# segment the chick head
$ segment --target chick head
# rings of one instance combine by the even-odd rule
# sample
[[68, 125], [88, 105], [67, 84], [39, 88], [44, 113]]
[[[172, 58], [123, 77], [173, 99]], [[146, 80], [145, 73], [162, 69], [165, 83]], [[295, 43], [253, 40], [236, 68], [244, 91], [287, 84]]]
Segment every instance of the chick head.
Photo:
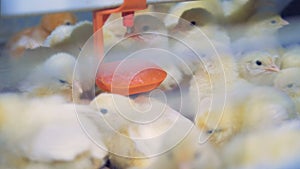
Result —
[[243, 55], [239, 62], [239, 67], [240, 75], [243, 77], [247, 77], [261, 74], [278, 72], [280, 71], [279, 67], [275, 64], [275, 59], [276, 57], [266, 52], [258, 51], [253, 51], [255, 52], [250, 52]]
[[176, 26], [175, 25], [175, 29], [178, 29], [182, 31], [186, 31], [190, 30], [196, 26], [196, 27], [200, 27], [210, 23], [213, 22], [214, 18], [214, 17], [210, 12], [205, 9], [201, 8], [192, 8], [194, 9], [187, 10], [183, 12]]
[[67, 95], [71, 97], [72, 91], [72, 86], [76, 87], [77, 90], [81, 91], [81, 87], [73, 78], [73, 74], [74, 68], [76, 61], [74, 57], [66, 53], [59, 53], [52, 56], [48, 59], [41, 65], [34, 69], [32, 73], [28, 77], [28, 78], [23, 81], [20, 87], [21, 91], [25, 91], [34, 95], [42, 96], [45, 95], [58, 94]]
[[300, 68], [290, 68], [286, 69], [283, 69], [277, 76], [274, 82], [276, 87], [288, 94], [291, 97], [299, 97], [300, 95], [300, 80], [299, 78]]
[[158, 17], [149, 15], [139, 15], [137, 16], [136, 16], [134, 21], [134, 25], [132, 29], [132, 32], [128, 34], [129, 33], [125, 34], [128, 35], [137, 40], [139, 40], [147, 43], [148, 44], [157, 44], [158, 40], [161, 41], [162, 39], [162, 35], [159, 34], [161, 34], [166, 35], [167, 31], [167, 29], [164, 24]]
[[48, 73], [49, 77], [48, 82], [52, 84], [48, 85], [55, 87], [55, 88], [64, 90], [73, 88], [72, 87], [73, 79], [73, 74], [74, 68], [76, 61], [74, 57], [68, 54], [64, 53], [61, 53], [54, 55], [47, 60], [43, 65], [44, 71]]
[[213, 105], [195, 118], [195, 123], [197, 127], [207, 134], [208, 134], [208, 139], [213, 143], [218, 146], [221, 145], [227, 141], [239, 131], [241, 125], [241, 121], [235, 115], [238, 111], [239, 110], [237, 106], [231, 105], [229, 103], [224, 103], [224, 109], [221, 105]]
[[65, 12], [61, 13], [56, 13], [44, 15], [41, 20], [41, 25], [46, 31], [51, 32], [57, 27], [61, 25], [74, 25], [76, 22], [76, 18], [74, 14], [68, 12]]
[[251, 24], [255, 24], [255, 28], [253, 29], [260, 30], [260, 32], [271, 32], [269, 33], [275, 32], [279, 29], [286, 25], [290, 24], [280, 16], [278, 15], [265, 14], [263, 15], [258, 15], [254, 17], [251, 18], [250, 21]]

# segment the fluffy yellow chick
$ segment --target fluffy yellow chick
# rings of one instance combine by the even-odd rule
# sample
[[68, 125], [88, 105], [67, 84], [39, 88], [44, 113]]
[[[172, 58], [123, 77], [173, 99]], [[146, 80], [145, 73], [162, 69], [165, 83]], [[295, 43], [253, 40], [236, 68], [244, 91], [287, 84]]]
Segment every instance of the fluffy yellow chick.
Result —
[[228, 141], [237, 133], [239, 132], [241, 123], [240, 120], [235, 117], [235, 113], [237, 113], [239, 107], [232, 102], [226, 101], [220, 99], [217, 101], [211, 102], [211, 101], [206, 104], [211, 104], [210, 109], [206, 106], [202, 106], [202, 112], [196, 116], [195, 121], [195, 123], [201, 131], [208, 134], [209, 136], [209, 141], [210, 141], [217, 146], [221, 146]]
[[26, 49], [32, 49], [41, 46], [46, 38], [55, 28], [61, 25], [70, 25], [75, 24], [76, 20], [76, 16], [71, 13], [65, 12], [63, 13], [59, 13], [49, 14], [45, 15], [41, 18], [40, 25], [36, 26], [37, 27], [28, 28], [18, 33], [13, 37], [10, 39], [7, 45], [8, 50], [10, 51], [10, 55], [14, 57], [20, 57]]
[[297, 168], [299, 164], [300, 152], [300, 145], [298, 140], [300, 139], [299, 129], [294, 129], [282, 127], [278, 127], [278, 128], [266, 130], [257, 130], [253, 132], [246, 134], [242, 134], [233, 139], [229, 144], [225, 146], [222, 154], [225, 164], [224, 168], [246, 168], [257, 169], [261, 168], [270, 169], [279, 168], [277, 169], [292, 168]]
[[52, 32], [47, 38], [44, 42], [43, 46], [50, 47], [57, 50], [72, 54], [72, 55], [77, 56], [78, 56], [81, 51], [83, 47], [91, 36], [93, 35], [93, 27], [91, 22], [87, 21], [82, 21], [80, 22], [79, 22], [74, 25], [62, 25], [58, 27], [54, 30]]
[[40, 96], [46, 96], [56, 94], [60, 94], [64, 96], [70, 100], [72, 100], [72, 87], [74, 86], [76, 91], [77, 89], [80, 93], [82, 89], [73, 78], [73, 74], [74, 68], [76, 61], [73, 56], [66, 53], [59, 53], [52, 56], [43, 63], [39, 65], [29, 74], [25, 80], [21, 81], [18, 88], [21, 92], [26, 93], [31, 96], [37, 97]]
[[201, 109], [202, 101], [205, 101], [206, 98], [210, 98], [217, 94], [225, 94], [235, 88], [235, 84], [238, 80], [238, 74], [235, 60], [230, 54], [226, 55], [214, 56], [207, 59], [203, 59], [203, 63], [199, 66], [190, 82], [189, 93], [190, 98], [193, 98], [192, 102], [194, 109], [191, 116], [194, 117], [199, 111]]
[[186, 31], [191, 30], [194, 26], [201, 27], [205, 26], [205, 25], [214, 23], [214, 16], [203, 8], [194, 8], [184, 11], [180, 17], [180, 18], [176, 24], [173, 29], [179, 30], [182, 31]]
[[[110, 132], [107, 132], [108, 138], [105, 143], [110, 153], [109, 157], [112, 167], [123, 168], [184, 168], [185, 165], [193, 165], [193, 160], [197, 151], [203, 151], [203, 158], [207, 157], [205, 152], [208, 151], [209, 156], [215, 157], [210, 160], [217, 160], [217, 156], [215, 156], [213, 148], [211, 148], [209, 143], [200, 146], [197, 144], [201, 133], [194, 127], [193, 123], [166, 105], [152, 98], [142, 96], [133, 100], [127, 97], [114, 94], [106, 94], [104, 93], [99, 95], [92, 101], [91, 106], [92, 106], [102, 113], [107, 125], [110, 126]], [[210, 165], [210, 163], [206, 163], [202, 159], [203, 166]], [[171, 157], [167, 156], [171, 153]]]
[[273, 55], [267, 52], [259, 51], [253, 51], [242, 55], [240, 59], [238, 64], [240, 77], [243, 78], [252, 83], [260, 85], [272, 85], [274, 80], [274, 79], [280, 70], [278, 66], [276, 65], [275, 60], [277, 56], [273, 56]]
[[[198, 25], [202, 25], [199, 23], [207, 23], [205, 22], [209, 20], [209, 18], [216, 17], [221, 17], [223, 13], [219, 2], [215, 0], [208, 1], [204, 0], [206, 1], [183, 2], [179, 3], [170, 9], [169, 13], [170, 15], [166, 17], [164, 21], [167, 27], [171, 27], [177, 24], [180, 18], [184, 15], [186, 17], [183, 19], [191, 18], [195, 18], [199, 19]], [[197, 8], [197, 12], [190, 13], [189, 15], [184, 13], [186, 11]], [[200, 15], [205, 14], [204, 17]], [[206, 17], [209, 16], [208, 18]]]
[[278, 58], [277, 63], [280, 67], [282, 69], [284, 69], [294, 67], [300, 67], [300, 47], [298, 46], [295, 46], [285, 49], [284, 53]]
[[247, 96], [242, 108], [244, 113], [236, 114], [241, 117], [237, 118], [243, 119], [242, 126], [243, 130], [249, 130], [262, 128], [266, 128], [269, 126], [275, 126], [282, 123], [286, 120], [295, 118], [297, 116], [296, 113], [295, 106], [292, 100], [283, 92], [275, 88], [266, 86], [264, 87], [255, 87]]
[[211, 169], [217, 169], [221, 168], [222, 161], [219, 157], [218, 153], [219, 153], [207, 139], [207, 135], [198, 131], [196, 128], [193, 128], [181, 142], [169, 151], [163, 154], [158, 156], [156, 161], [147, 169], [154, 169], [156, 168], [161, 169], [165, 168], [172, 169], [198, 169], [202, 168]]
[[227, 29], [229, 34], [232, 41], [232, 48], [235, 53], [239, 53], [256, 50], [267, 50], [271, 52], [276, 52], [281, 46], [278, 39], [277, 34], [279, 29], [288, 24], [288, 22], [284, 20], [281, 16], [272, 14], [264, 14], [260, 15], [256, 15], [252, 17], [244, 24], [231, 27]]
[[227, 94], [225, 99], [222, 95], [212, 99], [201, 107], [201, 112], [196, 116], [195, 122], [198, 127], [211, 135], [211, 139], [214, 144], [223, 146], [227, 142], [234, 136], [240, 132], [255, 130], [272, 127], [281, 124], [287, 120], [295, 117], [296, 115], [295, 107], [291, 99], [281, 91], [271, 87], [250, 87], [246, 90], [242, 84], [241, 86], [237, 86], [237, 91]]
[[274, 83], [275, 87], [276, 87], [288, 94], [293, 100], [296, 106], [298, 114], [299, 112], [300, 114], [300, 81], [298, 77], [299, 76], [300, 68], [289, 68], [281, 71], [276, 77]]
[[266, 34], [272, 34], [277, 32], [278, 30], [279, 29], [286, 25], [290, 24], [279, 15], [274, 14], [262, 13], [263, 14], [258, 14], [253, 16], [247, 21], [246, 28], [245, 32], [244, 32], [246, 36], [262, 36]]
[[[105, 157], [107, 154], [104, 150], [98, 147], [91, 141], [83, 130], [78, 120], [77, 113], [87, 114], [88, 113], [98, 113], [87, 106], [83, 106], [77, 105], [75, 110], [74, 104], [67, 104], [62, 97], [56, 96], [41, 98], [29, 98], [23, 95], [11, 94], [0, 94], [0, 140], [1, 144], [0, 151], [0, 168], [38, 169], [36, 168], [53, 169], [63, 168], [68, 169], [97, 169], [105, 164]], [[95, 126], [88, 126], [90, 130], [95, 129]]]

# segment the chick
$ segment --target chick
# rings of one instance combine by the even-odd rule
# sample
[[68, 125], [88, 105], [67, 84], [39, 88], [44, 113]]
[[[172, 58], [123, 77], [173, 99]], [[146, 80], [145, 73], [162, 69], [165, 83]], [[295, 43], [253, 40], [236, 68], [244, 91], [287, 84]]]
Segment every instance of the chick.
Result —
[[222, 154], [225, 164], [224, 168], [247, 168], [256, 169], [260, 168], [271, 169], [298, 168], [296, 167], [300, 165], [298, 160], [300, 156], [299, 149], [300, 151], [300, 145], [298, 141], [300, 137], [299, 133], [299, 129], [294, 129], [282, 127], [278, 127], [274, 129], [263, 130], [259, 130], [246, 134], [241, 134], [233, 139], [229, 144], [225, 146]]
[[204, 9], [200, 8], [193, 8], [183, 12], [179, 19], [177, 24], [175, 25], [173, 29], [181, 30], [182, 31], [186, 31], [191, 30], [194, 26], [201, 27], [205, 26], [205, 25], [214, 23], [214, 16], [210, 13]]
[[190, 98], [193, 98], [192, 103], [194, 110], [190, 116], [194, 118], [196, 114], [200, 111], [202, 103], [206, 104], [205, 101], [206, 98], [211, 98], [215, 95], [221, 94], [225, 94], [233, 90], [238, 80], [238, 75], [236, 62], [232, 55], [223, 53], [219, 56], [213, 56], [210, 58], [204, 58], [202, 65], [198, 66], [198, 68], [195, 72], [193, 77], [190, 82], [189, 93]]
[[[183, 19], [193, 18], [197, 18], [198, 20], [198, 25], [204, 25], [199, 23], [204, 23], [205, 25], [206, 21], [209, 21], [213, 18], [220, 17], [223, 15], [223, 12], [219, 2], [216, 0], [212, 0], [210, 1], [201, 1], [187, 2], [183, 2], [179, 3], [170, 9], [169, 14], [164, 20], [165, 24], [169, 28], [179, 23], [179, 19], [183, 16], [185, 17]], [[197, 12], [193, 12], [189, 14], [185, 13], [187, 11], [192, 10], [197, 8]]]
[[195, 123], [201, 131], [209, 135], [208, 137], [211, 142], [217, 147], [221, 147], [240, 131], [241, 127], [241, 119], [236, 118], [236, 113], [243, 113], [239, 111], [240, 107], [238, 97], [236, 101], [231, 98], [225, 100], [220, 97], [213, 100], [205, 99], [205, 102], [202, 101], [201, 107], [200, 111], [195, 118]]
[[[77, 105], [75, 110], [74, 104], [67, 104], [63, 98], [58, 96], [54, 96], [42, 98], [29, 98], [23, 95], [13, 94], [0, 94], [0, 140], [1, 144], [0, 151], [0, 168], [20, 168], [25, 169], [42, 168], [49, 169], [66, 168], [97, 169], [105, 164], [105, 157], [107, 153], [102, 149], [98, 147], [89, 139], [78, 121], [77, 113], [85, 114], [92, 113], [98, 113], [87, 106], [83, 106]], [[96, 126], [88, 126], [91, 130]]]
[[[90, 104], [103, 114], [103, 118], [110, 129], [107, 140], [104, 141], [107, 147], [110, 152], [109, 159], [113, 167], [122, 168], [180, 168], [185, 164], [192, 165], [196, 152], [203, 150], [205, 155], [199, 157], [199, 161], [206, 157], [206, 153], [213, 157], [212, 160], [218, 160], [217, 156], [209, 143], [202, 145], [197, 145], [200, 132], [194, 127], [193, 123], [166, 105], [152, 98], [142, 96], [133, 100], [126, 97], [114, 94], [106, 94], [105, 93], [98, 95]], [[202, 160], [204, 166], [209, 164]]]
[[218, 154], [219, 152], [215, 148], [210, 142], [206, 140], [207, 136], [205, 133], [202, 133], [194, 127], [181, 142], [172, 149], [164, 154], [157, 157], [158, 158], [148, 169], [162, 168], [175, 169], [183, 169], [187, 168], [198, 169], [202, 168], [211, 169], [217, 169], [221, 168], [222, 163], [220, 158]]
[[295, 106], [292, 100], [288, 96], [288, 95], [281, 91], [272, 87], [265, 86], [261, 87], [255, 87], [247, 96], [244, 103], [242, 103], [242, 108], [244, 113], [238, 114], [238, 118], [243, 119], [242, 124], [242, 130], [254, 130], [262, 128], [266, 128], [274, 126], [281, 124], [287, 120], [296, 118], [297, 116]]
[[36, 26], [37, 27], [28, 28], [18, 33], [13, 37], [10, 39], [7, 45], [7, 49], [10, 51], [10, 55], [14, 57], [20, 57], [26, 49], [32, 49], [41, 46], [46, 38], [55, 28], [61, 25], [70, 25], [75, 24], [76, 20], [76, 17], [71, 13], [63, 12], [65, 13], [60, 13], [48, 14], [43, 16], [40, 22], [40, 25]]
[[298, 46], [292, 46], [294, 47], [287, 48], [283, 54], [283, 55], [278, 58], [277, 63], [280, 67], [281, 69], [285, 69], [293, 67], [300, 67], [300, 54], [299, 56], [300, 51], [300, 47]]
[[59, 53], [52, 56], [43, 63], [35, 68], [28, 76], [25, 80], [21, 81], [18, 88], [21, 92], [26, 93], [30, 96], [36, 96], [34, 97], [42, 96], [46, 96], [55, 94], [59, 94], [66, 97], [67, 99], [72, 100], [72, 87], [74, 86], [76, 91], [77, 89], [81, 93], [81, 88], [77, 82], [77, 81], [73, 79], [73, 74], [74, 68], [76, 61], [74, 57], [66, 53]]
[[295, 104], [297, 109], [297, 112], [300, 113], [300, 82], [299, 78], [296, 78], [299, 76], [300, 68], [289, 68], [281, 71], [276, 77], [274, 81], [274, 86], [288, 94], [291, 97]]
[[62, 51], [71, 54], [75, 56], [78, 56], [80, 52], [81, 52], [84, 45], [89, 42], [88, 40], [93, 34], [93, 26], [91, 22], [87, 21], [82, 21], [80, 22], [79, 22], [74, 25], [62, 25], [56, 28], [45, 40], [43, 44], [43, 46], [50, 47], [59, 51]]
[[249, 52], [255, 50], [266, 50], [272, 52], [277, 52], [278, 48], [281, 48], [277, 35], [279, 29], [288, 24], [288, 22], [284, 20], [281, 16], [272, 14], [260, 14], [252, 17], [243, 25], [228, 28], [229, 35], [232, 41], [232, 48], [235, 53]]
[[213, 100], [208, 100], [211, 102], [203, 106], [200, 114], [196, 117], [195, 122], [198, 127], [211, 135], [212, 142], [219, 146], [224, 146], [224, 144], [231, 140], [232, 137], [241, 132], [254, 131], [261, 129], [270, 128], [281, 124], [288, 120], [296, 117], [295, 106], [290, 98], [282, 92], [274, 88], [266, 86], [262, 87], [253, 86], [246, 89], [241, 86], [236, 86], [237, 91], [227, 94], [225, 99], [219, 96]]
[[240, 77], [245, 79], [250, 82], [254, 84], [263, 85], [273, 85], [273, 83], [274, 79], [280, 70], [278, 66], [276, 65], [275, 60], [277, 56], [272, 56], [270, 53], [261, 51], [253, 51], [242, 55], [239, 61], [239, 73]]

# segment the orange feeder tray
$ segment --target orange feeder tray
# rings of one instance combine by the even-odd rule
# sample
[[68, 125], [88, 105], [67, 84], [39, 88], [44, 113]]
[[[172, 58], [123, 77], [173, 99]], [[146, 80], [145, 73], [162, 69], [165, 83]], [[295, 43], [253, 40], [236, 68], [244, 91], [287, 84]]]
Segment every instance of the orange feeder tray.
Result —
[[161, 84], [166, 77], [167, 73], [159, 67], [151, 62], [146, 61], [142, 60], [128, 60], [123, 62], [113, 62], [101, 64], [97, 74], [96, 81], [97, 86], [103, 90], [108, 92], [120, 94], [125, 95], [129, 95], [146, 92], [150, 91], [154, 89]]
[[[130, 95], [140, 93], [147, 92], [154, 89], [161, 84], [164, 79], [165, 79], [168, 74], [156, 65], [150, 62], [143, 60], [135, 60], [131, 59], [129, 63], [128, 60], [124, 62], [114, 62], [101, 64], [96, 79], [96, 83], [99, 88], [105, 91], [125, 95]], [[101, 29], [111, 13], [122, 12], [123, 20], [123, 25], [129, 28], [133, 26], [134, 18], [134, 11], [138, 10], [142, 10], [147, 8], [146, 0], [124, 0], [123, 4], [120, 7], [112, 9], [94, 11], [93, 16], [94, 32], [99, 31], [96, 35], [94, 40], [95, 48], [100, 55], [104, 53], [103, 50], [103, 46], [104, 42], [102, 29]]]

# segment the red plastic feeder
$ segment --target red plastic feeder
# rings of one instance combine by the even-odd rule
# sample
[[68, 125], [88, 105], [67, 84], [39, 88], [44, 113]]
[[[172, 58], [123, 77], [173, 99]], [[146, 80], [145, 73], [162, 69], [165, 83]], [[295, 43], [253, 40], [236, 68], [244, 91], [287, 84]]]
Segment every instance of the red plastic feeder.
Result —
[[131, 59], [127, 60], [100, 64], [97, 75], [96, 79], [96, 83], [99, 88], [105, 91], [125, 95], [129, 95], [146, 92], [150, 91], [154, 89], [161, 84], [168, 74], [158, 66], [151, 62], [146, 61], [142, 60]]

